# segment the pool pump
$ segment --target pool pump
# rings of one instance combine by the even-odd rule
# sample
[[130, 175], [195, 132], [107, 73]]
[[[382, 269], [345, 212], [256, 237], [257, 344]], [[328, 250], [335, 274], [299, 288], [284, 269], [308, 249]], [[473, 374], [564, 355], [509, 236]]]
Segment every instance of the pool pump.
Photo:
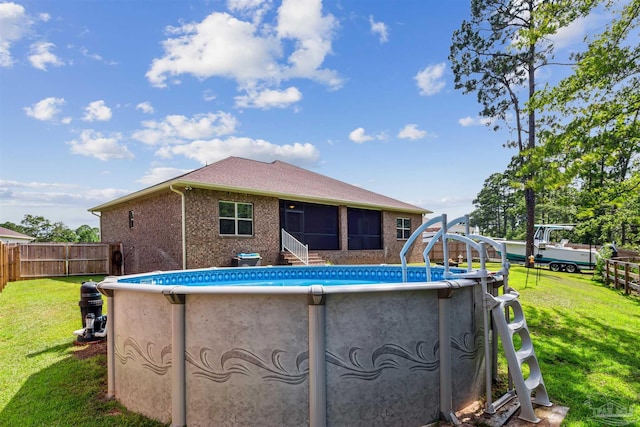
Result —
[[77, 342], [82, 343], [100, 341], [105, 339], [107, 334], [107, 316], [102, 314], [102, 307], [103, 303], [101, 295], [97, 288], [97, 283], [90, 281], [88, 282], [83, 282], [80, 288], [81, 297], [79, 303], [82, 319], [82, 324], [83, 328], [72, 332], [78, 337]]

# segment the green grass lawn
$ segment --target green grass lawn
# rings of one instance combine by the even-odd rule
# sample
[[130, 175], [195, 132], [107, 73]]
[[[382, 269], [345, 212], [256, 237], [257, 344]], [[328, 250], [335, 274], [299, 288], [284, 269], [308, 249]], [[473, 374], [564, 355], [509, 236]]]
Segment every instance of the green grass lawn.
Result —
[[[640, 296], [624, 296], [622, 291], [612, 289], [592, 280], [592, 274], [555, 273], [546, 269], [528, 270], [518, 265], [511, 268], [510, 285], [518, 290], [546, 386], [552, 402], [570, 407], [564, 426], [640, 425]], [[606, 419], [596, 414], [597, 409], [603, 409], [604, 416], [610, 415], [612, 406], [626, 414]]]
[[164, 425], [127, 411], [115, 401], [106, 399], [106, 358], [104, 354], [88, 357], [92, 349], [87, 346], [74, 346], [73, 331], [82, 328], [79, 304], [81, 282], [92, 279], [98, 282], [102, 277], [74, 277], [72, 278], [44, 279], [12, 282], [0, 293], [0, 426], [14, 427], [33, 426], [157, 426]]
[[[545, 269], [528, 271], [520, 266], [512, 266], [510, 284], [519, 291], [538, 358], [551, 400], [556, 404], [571, 407], [564, 426], [594, 426], [614, 425], [597, 416], [596, 409], [614, 407], [632, 414], [617, 418], [618, 425], [640, 425], [640, 296], [628, 296], [591, 280], [591, 274], [554, 273]], [[157, 426], [161, 424], [129, 412], [114, 401], [105, 399], [106, 387], [106, 360], [103, 354], [84, 357], [91, 354], [89, 346], [73, 346], [73, 331], [81, 327], [79, 285], [89, 277], [12, 281], [0, 294], [0, 426]]]

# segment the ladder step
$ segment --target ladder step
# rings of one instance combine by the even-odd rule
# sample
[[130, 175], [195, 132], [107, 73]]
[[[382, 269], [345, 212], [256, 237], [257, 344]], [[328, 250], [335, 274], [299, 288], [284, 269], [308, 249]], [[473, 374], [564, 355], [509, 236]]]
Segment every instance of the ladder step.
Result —
[[529, 348], [523, 348], [520, 350], [516, 352], [516, 356], [520, 364], [522, 365], [522, 363], [533, 356], [534, 356], [533, 348], [531, 347]]
[[515, 301], [519, 304], [518, 297], [519, 296], [513, 293], [507, 293], [502, 295], [493, 297], [496, 300], [503, 303], [507, 303]]
[[533, 373], [533, 371], [528, 378], [525, 381], [526, 386], [531, 390], [535, 389], [542, 384], [542, 377], [540, 372]]
[[512, 334], [517, 333], [521, 331], [526, 329], [526, 324], [523, 318], [520, 320], [511, 322], [507, 325]]
[[[532, 397], [536, 403], [548, 406], [552, 405], [549, 400], [535, 352], [530, 336], [522, 307], [517, 298], [518, 294], [506, 294], [493, 298], [498, 304], [492, 307], [490, 311], [497, 331], [501, 339], [503, 347], [511, 375], [521, 407], [519, 418], [536, 423], [540, 421], [533, 410]], [[512, 337], [517, 333], [521, 339], [521, 347], [517, 352]], [[524, 378], [522, 367], [526, 363], [530, 371], [528, 377]]]

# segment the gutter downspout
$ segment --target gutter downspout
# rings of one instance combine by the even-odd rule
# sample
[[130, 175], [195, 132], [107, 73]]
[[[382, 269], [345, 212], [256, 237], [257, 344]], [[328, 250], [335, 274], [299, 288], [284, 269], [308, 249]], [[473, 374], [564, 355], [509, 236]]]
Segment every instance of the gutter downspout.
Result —
[[186, 218], [185, 195], [184, 193], [174, 188], [172, 183], [169, 188], [173, 192], [178, 193], [181, 197], [181, 218], [182, 240], [182, 269], [186, 270], [187, 265], [186, 250]]
[[101, 218], [101, 214], [96, 213], [96, 211], [90, 211], [90, 213], [94, 215], [100, 219], [100, 241], [102, 241], [102, 235]]

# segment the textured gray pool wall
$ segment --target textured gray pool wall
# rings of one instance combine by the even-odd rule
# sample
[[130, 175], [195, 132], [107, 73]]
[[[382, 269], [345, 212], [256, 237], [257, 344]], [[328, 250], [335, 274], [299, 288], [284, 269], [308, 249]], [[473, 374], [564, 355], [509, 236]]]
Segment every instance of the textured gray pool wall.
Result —
[[[301, 426], [310, 424], [309, 391], [309, 301], [307, 295], [224, 295], [191, 294], [185, 296], [186, 424], [190, 426]], [[332, 293], [325, 297], [326, 422], [330, 426], [420, 426], [439, 418], [438, 292], [433, 290]], [[114, 317], [110, 332], [115, 342], [113, 395], [127, 408], [163, 422], [172, 422], [172, 305], [164, 295], [118, 289], [113, 293]], [[484, 369], [482, 338], [482, 299], [479, 285], [457, 289], [452, 295], [450, 318], [451, 326], [453, 407], [460, 409], [483, 395]]]
[[327, 354], [330, 358], [327, 371], [327, 424], [336, 426], [353, 425], [374, 425], [419, 426], [438, 418], [439, 399], [438, 388], [438, 304], [435, 292], [388, 292], [383, 295], [369, 294], [330, 295], [327, 301]]
[[187, 358], [187, 426], [299, 426], [308, 425], [309, 396], [307, 354], [308, 344], [307, 300], [305, 295], [189, 295], [186, 302]]
[[113, 335], [115, 347], [115, 366], [114, 379], [117, 399], [127, 408], [151, 418], [166, 422], [171, 421], [171, 378], [170, 374], [171, 360], [171, 306], [162, 294], [126, 291], [115, 293], [115, 300], [113, 304], [114, 315], [108, 319], [110, 326], [109, 334]]

